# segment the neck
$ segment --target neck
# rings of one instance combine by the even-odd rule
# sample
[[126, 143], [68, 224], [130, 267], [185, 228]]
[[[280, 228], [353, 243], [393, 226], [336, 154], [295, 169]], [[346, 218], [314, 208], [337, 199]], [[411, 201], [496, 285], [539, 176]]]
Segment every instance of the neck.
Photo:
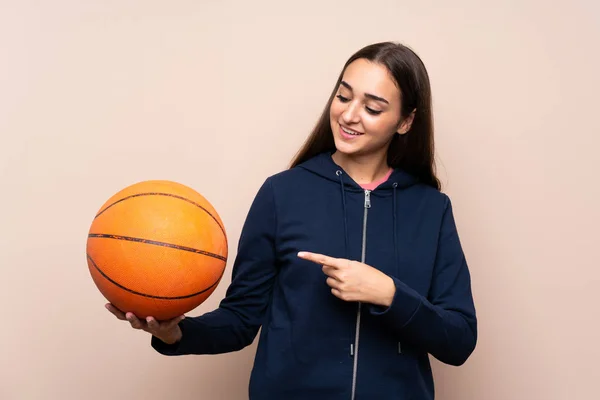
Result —
[[341, 167], [353, 180], [359, 184], [365, 184], [373, 182], [384, 177], [390, 168], [387, 163], [387, 154], [376, 154], [360, 156], [350, 155], [344, 154], [337, 151], [333, 153], [332, 157], [335, 163]]

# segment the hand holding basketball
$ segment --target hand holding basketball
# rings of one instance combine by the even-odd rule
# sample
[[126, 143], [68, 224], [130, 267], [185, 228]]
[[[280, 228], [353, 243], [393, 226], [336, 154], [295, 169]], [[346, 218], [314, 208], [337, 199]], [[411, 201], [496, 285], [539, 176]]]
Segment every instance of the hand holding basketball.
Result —
[[182, 337], [182, 333], [178, 323], [185, 318], [183, 315], [166, 321], [157, 321], [154, 317], [148, 316], [145, 320], [137, 318], [133, 313], [129, 312], [126, 313], [120, 310], [110, 303], [106, 303], [106, 308], [120, 320], [127, 320], [131, 324], [132, 328], [145, 331], [151, 334], [167, 344], [173, 344], [179, 341]]

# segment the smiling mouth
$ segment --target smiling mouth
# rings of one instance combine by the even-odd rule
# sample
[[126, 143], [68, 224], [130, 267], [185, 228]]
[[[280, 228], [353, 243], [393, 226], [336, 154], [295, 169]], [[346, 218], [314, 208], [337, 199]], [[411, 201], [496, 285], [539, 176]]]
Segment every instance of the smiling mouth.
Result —
[[340, 125], [341, 130], [345, 133], [352, 136], [358, 136], [363, 135], [363, 133], [355, 131], [349, 129], [344, 127], [345, 126]]

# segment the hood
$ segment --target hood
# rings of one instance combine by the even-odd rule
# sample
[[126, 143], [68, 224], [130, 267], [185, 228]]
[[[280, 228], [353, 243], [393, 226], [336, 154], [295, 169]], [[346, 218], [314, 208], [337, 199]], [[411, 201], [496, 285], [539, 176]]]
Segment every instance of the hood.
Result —
[[[340, 175], [344, 175], [342, 184], [344, 185], [346, 190], [364, 191], [343, 169], [343, 168], [335, 163], [332, 157], [332, 152], [324, 152], [298, 165], [299, 168], [302, 168], [323, 178], [339, 184], [340, 182]], [[396, 167], [387, 181], [378, 186], [377, 191], [397, 189], [404, 189], [419, 183], [418, 178]]]

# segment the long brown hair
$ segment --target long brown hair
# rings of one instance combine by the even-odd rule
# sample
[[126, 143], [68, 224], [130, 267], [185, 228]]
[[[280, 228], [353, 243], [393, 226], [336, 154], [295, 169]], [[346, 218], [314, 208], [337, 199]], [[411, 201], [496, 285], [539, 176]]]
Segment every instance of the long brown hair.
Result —
[[417, 177], [422, 182], [439, 190], [441, 186], [435, 172], [434, 153], [434, 134], [430, 83], [427, 71], [422, 61], [414, 51], [402, 44], [391, 42], [383, 42], [366, 46], [351, 56], [344, 65], [336, 84], [322, 113], [312, 132], [294, 158], [289, 168], [291, 168], [321, 153], [335, 151], [335, 145], [332, 132], [329, 113], [331, 105], [347, 67], [354, 61], [358, 59], [364, 59], [381, 64], [386, 67], [394, 79], [400, 91], [402, 108], [401, 117], [406, 118], [415, 110], [414, 120], [409, 131], [403, 135], [395, 134], [388, 149], [387, 160], [389, 167], [399, 168]]

